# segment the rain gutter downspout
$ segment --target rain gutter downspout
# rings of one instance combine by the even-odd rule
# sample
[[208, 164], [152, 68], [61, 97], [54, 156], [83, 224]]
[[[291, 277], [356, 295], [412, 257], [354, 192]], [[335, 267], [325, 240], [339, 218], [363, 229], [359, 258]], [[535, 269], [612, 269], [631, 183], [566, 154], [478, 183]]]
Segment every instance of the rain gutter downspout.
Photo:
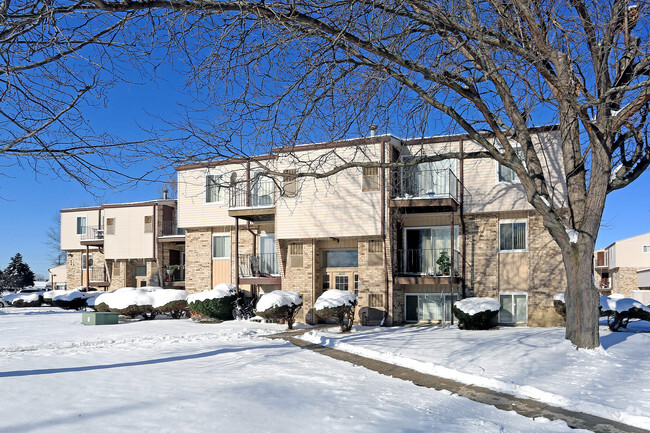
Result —
[[386, 200], [385, 167], [384, 169], [385, 157], [386, 141], [382, 139], [381, 146], [380, 190], [381, 198], [381, 234], [383, 249], [383, 261], [384, 283], [384, 315], [381, 324], [382, 326], [386, 326], [389, 314], [389, 290], [388, 267], [387, 253], [386, 236]]

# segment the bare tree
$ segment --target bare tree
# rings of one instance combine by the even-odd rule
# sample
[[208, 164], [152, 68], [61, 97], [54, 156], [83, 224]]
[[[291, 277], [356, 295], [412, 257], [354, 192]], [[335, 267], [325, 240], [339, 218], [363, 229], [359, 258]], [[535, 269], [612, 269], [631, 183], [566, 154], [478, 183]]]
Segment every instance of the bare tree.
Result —
[[[580, 348], [598, 347], [598, 295], [592, 283], [592, 255], [607, 195], [637, 179], [650, 162], [647, 128], [650, 62], [645, 1], [539, 0], [453, 0], [436, 3], [420, 0], [332, 2], [288, 1], [196, 1], [154, 0], [145, 2], [96, 0], [69, 4], [83, 14], [102, 9], [112, 19], [124, 20], [148, 12], [154, 35], [166, 28], [165, 44], [172, 51], [187, 54], [185, 67], [196, 81], [197, 103], [171, 126], [184, 132], [183, 146], [162, 151], [188, 161], [223, 156], [247, 156], [270, 150], [274, 143], [335, 139], [375, 123], [384, 128], [399, 127], [400, 134], [416, 135], [464, 131], [485, 150], [474, 155], [440, 154], [437, 158], [490, 157], [517, 173], [529, 202], [543, 218], [544, 225], [562, 251], [568, 284], [566, 337]], [[555, 206], [548, 190], [554, 187], [544, 175], [542, 159], [533, 145], [529, 127], [557, 122], [562, 136], [562, 158], [568, 195], [568, 212]], [[301, 175], [325, 176], [349, 164], [343, 161], [340, 168]]]
[[47, 229], [43, 243], [48, 248], [48, 258], [52, 266], [58, 266], [66, 263], [66, 251], [61, 249], [61, 235], [60, 231], [61, 227], [61, 220], [60, 213], [57, 212], [56, 216], [52, 218], [52, 224]]

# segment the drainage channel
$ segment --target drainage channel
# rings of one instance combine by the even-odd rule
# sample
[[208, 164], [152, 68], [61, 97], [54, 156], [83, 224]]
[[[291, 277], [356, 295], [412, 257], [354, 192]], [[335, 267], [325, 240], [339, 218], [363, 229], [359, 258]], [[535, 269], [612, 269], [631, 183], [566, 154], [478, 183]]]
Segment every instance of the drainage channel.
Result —
[[426, 374], [407, 368], [357, 355], [305, 341], [295, 337], [306, 331], [295, 331], [268, 336], [266, 338], [283, 339], [301, 348], [313, 351], [331, 358], [351, 363], [393, 378], [409, 381], [417, 385], [438, 390], [445, 390], [477, 402], [490, 405], [502, 410], [513, 411], [521, 415], [531, 418], [544, 417], [551, 420], [563, 420], [572, 428], [586, 429], [598, 433], [649, 433], [649, 431], [593, 415], [571, 411], [533, 400], [519, 398], [485, 388], [465, 384], [451, 380]]

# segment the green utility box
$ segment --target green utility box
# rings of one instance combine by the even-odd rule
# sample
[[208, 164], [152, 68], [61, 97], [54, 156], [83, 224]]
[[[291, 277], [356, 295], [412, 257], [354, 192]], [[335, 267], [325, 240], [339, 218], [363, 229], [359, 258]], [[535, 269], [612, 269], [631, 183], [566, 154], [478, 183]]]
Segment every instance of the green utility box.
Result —
[[82, 312], [82, 323], [85, 325], [97, 325], [118, 324], [118, 314], [109, 312]]

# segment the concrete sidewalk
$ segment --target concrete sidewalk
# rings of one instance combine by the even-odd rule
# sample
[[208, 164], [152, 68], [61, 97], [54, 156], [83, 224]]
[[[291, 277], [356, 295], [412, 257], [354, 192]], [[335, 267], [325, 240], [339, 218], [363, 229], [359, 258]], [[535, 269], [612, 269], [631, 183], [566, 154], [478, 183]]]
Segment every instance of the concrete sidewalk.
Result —
[[329, 357], [361, 366], [384, 375], [412, 382], [417, 385], [438, 390], [445, 390], [480, 403], [488, 404], [503, 410], [513, 411], [530, 418], [544, 417], [551, 420], [561, 420], [566, 422], [570, 427], [590, 430], [597, 433], [613, 433], [624, 432], [637, 433], [650, 431], [584, 413], [574, 412], [533, 400], [518, 398], [511, 395], [493, 391], [486, 388], [465, 384], [451, 380], [421, 373], [411, 369], [368, 358], [301, 340], [295, 336], [307, 331], [294, 331], [268, 336], [267, 338], [283, 339], [303, 349], [310, 350]]

